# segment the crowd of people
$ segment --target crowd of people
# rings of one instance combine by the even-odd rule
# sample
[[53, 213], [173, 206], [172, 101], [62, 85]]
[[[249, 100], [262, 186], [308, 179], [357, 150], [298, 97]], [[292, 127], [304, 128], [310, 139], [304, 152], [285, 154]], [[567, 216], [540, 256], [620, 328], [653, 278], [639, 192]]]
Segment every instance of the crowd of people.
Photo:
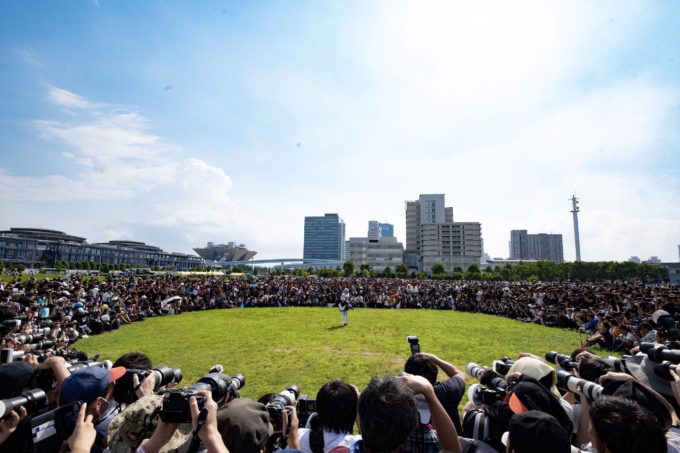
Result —
[[25, 348], [40, 341], [55, 343], [69, 342], [85, 335], [97, 334], [151, 316], [221, 308], [308, 306], [324, 307], [338, 305], [344, 292], [354, 308], [415, 309], [434, 309], [468, 311], [495, 315], [548, 326], [579, 329], [590, 334], [584, 341], [588, 344], [598, 344], [606, 349], [628, 351], [641, 339], [654, 340], [654, 331], [649, 322], [653, 313], [663, 308], [674, 318], [679, 314], [680, 290], [669, 285], [648, 285], [638, 282], [585, 283], [581, 282], [501, 282], [344, 278], [262, 277], [235, 279], [207, 276], [190, 278], [169, 275], [85, 280], [76, 275], [63, 279], [0, 283], [0, 332], [3, 348]]
[[[454, 451], [510, 453], [592, 451], [603, 453], [680, 452], [680, 380], [674, 363], [680, 362], [680, 352], [666, 350], [679, 337], [674, 319], [679, 298], [675, 288], [638, 283], [496, 282], [342, 278], [331, 279], [262, 277], [237, 279], [164, 275], [101, 280], [80, 278], [0, 283], [0, 315], [2, 334], [0, 377], [0, 453], [20, 451], [129, 452], [146, 453], [171, 451], [246, 452], [288, 451], [350, 453]], [[588, 331], [583, 346], [558, 362], [557, 368], [541, 358], [526, 353], [505, 362], [507, 369], [456, 365], [434, 355], [415, 351], [406, 359], [402, 375], [375, 377], [363, 390], [341, 380], [332, 380], [319, 389], [315, 400], [296, 403], [297, 389], [265, 395], [257, 401], [239, 397], [238, 390], [243, 378], [225, 376], [217, 367], [189, 388], [176, 388], [179, 378], [171, 369], [156, 370], [146, 355], [133, 351], [107, 364], [68, 350], [77, 338], [104, 332], [147, 317], [218, 308], [312, 306], [337, 306], [343, 293], [355, 308], [462, 310], [504, 316], [523, 321]], [[636, 354], [625, 360], [602, 358], [585, 348], [596, 344], [603, 348], [624, 350]], [[468, 388], [469, 402], [459, 411], [469, 373], [482, 383]]]
[[[653, 387], [627, 373], [613, 372], [605, 359], [581, 348], [570, 355], [577, 367], [571, 371], [553, 367], [535, 355], [521, 353], [504, 372], [486, 368], [479, 376], [474, 363], [465, 367], [483, 382], [467, 389], [470, 400], [459, 412], [458, 408], [466, 391], [466, 370], [427, 352], [414, 353], [405, 360], [403, 373], [373, 378], [363, 390], [343, 380], [330, 380], [317, 391], [313, 406], [296, 403], [297, 391], [293, 386], [278, 394], [263, 395], [258, 401], [239, 397], [240, 382], [214, 369], [189, 388], [177, 389], [175, 379], [165, 380], [163, 372], [154, 373], [152, 361], [141, 352], [126, 353], [108, 366], [94, 363], [72, 371], [64, 357], [51, 357], [40, 365], [33, 355], [0, 366], [0, 452], [126, 452], [145, 453], [168, 452], [241, 452], [245, 453], [292, 452], [372, 453], [383, 452], [529, 453], [542, 452], [657, 453], [680, 452], [680, 424], [676, 411], [680, 401], [680, 376], [672, 371], [672, 396], [659, 394]], [[54, 378], [51, 386], [44, 386], [46, 372]]]

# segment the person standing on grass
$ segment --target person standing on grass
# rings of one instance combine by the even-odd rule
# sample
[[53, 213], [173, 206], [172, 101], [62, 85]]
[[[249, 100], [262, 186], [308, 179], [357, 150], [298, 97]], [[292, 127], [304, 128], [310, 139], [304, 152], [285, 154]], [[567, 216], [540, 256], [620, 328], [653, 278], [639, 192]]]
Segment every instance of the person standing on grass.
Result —
[[339, 310], [342, 314], [342, 326], [345, 327], [348, 323], [348, 313], [350, 309], [352, 309], [350, 301], [351, 299], [350, 293], [348, 288], [345, 288], [341, 296], [340, 297], [340, 301], [338, 305]]

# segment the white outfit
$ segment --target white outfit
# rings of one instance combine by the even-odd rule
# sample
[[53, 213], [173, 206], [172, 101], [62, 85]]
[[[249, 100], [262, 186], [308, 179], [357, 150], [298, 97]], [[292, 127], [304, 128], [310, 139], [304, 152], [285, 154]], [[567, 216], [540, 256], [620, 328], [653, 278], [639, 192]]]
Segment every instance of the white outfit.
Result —
[[[327, 453], [336, 448], [343, 447], [349, 448], [357, 440], [361, 438], [360, 436], [355, 436], [350, 433], [335, 433], [327, 430], [323, 430], [324, 444], [324, 452]], [[299, 428], [299, 436], [300, 450], [306, 453], [312, 453], [309, 443], [309, 436], [311, 429]], [[337, 450], [342, 451], [342, 449], [340, 448]]]

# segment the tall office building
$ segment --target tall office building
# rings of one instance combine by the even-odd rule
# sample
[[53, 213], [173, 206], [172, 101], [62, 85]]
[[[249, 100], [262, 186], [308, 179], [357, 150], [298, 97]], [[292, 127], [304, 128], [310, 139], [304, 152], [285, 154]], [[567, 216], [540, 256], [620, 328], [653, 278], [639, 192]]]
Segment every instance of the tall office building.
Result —
[[386, 238], [390, 237], [394, 237], [394, 226], [393, 224], [385, 223], [379, 223], [380, 230], [381, 232], [381, 236]]
[[526, 230], [511, 230], [510, 251], [510, 260], [542, 260], [551, 261], [557, 263], [564, 263], [563, 255], [562, 234], [548, 234], [544, 233], [534, 234], [528, 234]]
[[338, 214], [325, 214], [323, 217], [319, 216], [305, 216], [303, 259], [320, 259], [341, 260], [345, 260], [345, 223], [339, 218]]
[[422, 271], [430, 272], [432, 265], [436, 263], [442, 263], [449, 272], [458, 267], [466, 268], [471, 264], [479, 264], [482, 253], [481, 226], [478, 222], [453, 222], [453, 207], [445, 207], [445, 194], [425, 194], [419, 196], [418, 201], [406, 201], [406, 250], [403, 261], [411, 267], [415, 267], [417, 256], [417, 268]]
[[373, 241], [378, 241], [382, 236], [382, 232], [380, 227], [380, 223], [378, 221], [372, 220], [374, 221], [369, 221], [368, 226], [368, 240]]

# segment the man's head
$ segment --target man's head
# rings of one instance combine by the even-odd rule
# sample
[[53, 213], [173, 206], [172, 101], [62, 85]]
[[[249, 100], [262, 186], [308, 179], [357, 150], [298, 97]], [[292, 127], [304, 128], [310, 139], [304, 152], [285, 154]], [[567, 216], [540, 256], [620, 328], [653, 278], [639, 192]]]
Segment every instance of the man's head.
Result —
[[374, 453], [392, 452], [404, 443], [409, 435], [416, 427], [418, 415], [415, 398], [405, 382], [393, 376], [386, 376], [381, 378], [373, 378], [361, 394], [359, 398], [358, 407], [360, 429], [363, 439], [364, 447]]
[[508, 432], [504, 434], [502, 439], [506, 447], [506, 453], [540, 453], [548, 451], [558, 453], [569, 453], [571, 450], [569, 434], [554, 417], [544, 412], [534, 410], [515, 415], [511, 418]]
[[340, 380], [335, 380], [324, 385], [318, 392], [316, 397], [317, 411], [322, 427], [327, 430], [337, 433], [352, 432], [357, 413], [358, 398], [357, 391], [354, 387]]
[[409, 357], [405, 364], [404, 369], [407, 373], [424, 377], [433, 385], [436, 383], [438, 368], [434, 361], [426, 355], [421, 353], [416, 353]]
[[132, 369], [151, 370], [153, 367], [151, 359], [145, 354], [140, 352], [132, 352], [121, 355], [114, 363], [112, 367], [122, 367]]
[[655, 415], [634, 401], [620, 397], [610, 396], [604, 396], [594, 401], [590, 411], [591, 423], [589, 431], [591, 439], [597, 451], [612, 453], [666, 453], [667, 447], [664, 428]]
[[95, 419], [105, 411], [108, 406], [108, 400], [113, 388], [114, 382], [125, 374], [126, 369], [122, 367], [117, 367], [109, 369], [96, 366], [90, 366], [76, 371], [63, 381], [59, 397], [61, 405], [69, 404], [79, 401], [89, 404], [87, 410], [89, 414], [93, 415]]
[[606, 363], [598, 358], [593, 359], [587, 356], [580, 361], [578, 373], [581, 378], [592, 382], [597, 382], [598, 378], [611, 371], [611, 367]]

